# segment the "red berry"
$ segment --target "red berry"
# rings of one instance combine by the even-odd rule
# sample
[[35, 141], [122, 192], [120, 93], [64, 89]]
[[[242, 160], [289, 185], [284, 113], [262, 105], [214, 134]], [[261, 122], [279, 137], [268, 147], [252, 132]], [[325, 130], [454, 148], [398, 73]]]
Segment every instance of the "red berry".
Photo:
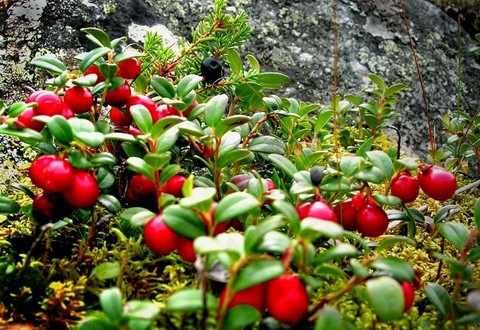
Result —
[[178, 197], [183, 197], [183, 194], [182, 189], [183, 185], [187, 179], [186, 177], [177, 174], [177, 175], [172, 176], [163, 186], [162, 184], [162, 192], [173, 195], [173, 196]]
[[175, 232], [167, 226], [163, 219], [161, 215], [157, 215], [148, 221], [144, 228], [144, 235], [145, 243], [146, 247], [155, 253], [161, 256], [167, 255], [177, 249], [178, 243], [181, 237]]
[[412, 282], [405, 281], [400, 283], [403, 291], [405, 303], [404, 308], [404, 312], [408, 311], [413, 305], [415, 297], [415, 290], [414, 286]]
[[29, 95], [26, 100], [26, 103], [36, 102], [36, 98], [41, 94], [47, 91], [43, 90], [39, 90], [37, 91], [36, 91]]
[[152, 114], [152, 119], [154, 123], [163, 118], [169, 116], [179, 116], [179, 112], [173, 107], [169, 105], [163, 104], [161, 104], [156, 108], [155, 115]]
[[196, 261], [196, 256], [193, 245], [193, 241], [191, 239], [184, 237], [180, 236], [178, 242], [177, 246], [177, 250], [178, 254], [184, 261], [192, 263]]
[[380, 207], [376, 205], [367, 204], [359, 209], [355, 219], [356, 229], [366, 236], [373, 237], [377, 237], [385, 233], [388, 227], [389, 222], [387, 215], [384, 210]]
[[154, 102], [149, 97], [142, 95], [133, 95], [128, 101], [126, 105], [127, 116], [132, 117], [131, 115], [130, 108], [134, 105], [143, 105], [148, 110], [152, 117], [152, 121], [153, 121], [153, 117], [156, 116], [156, 106]]
[[117, 63], [119, 70], [116, 75], [122, 77], [125, 79], [135, 79], [141, 72], [141, 63], [139, 59], [135, 58], [130, 58]]
[[352, 197], [352, 206], [357, 210], [364, 206], [366, 204], [366, 200], [365, 195], [361, 192], [358, 193]]
[[214, 202], [208, 214], [206, 214], [200, 213], [200, 217], [201, 217], [205, 225], [206, 229], [206, 234], [208, 235], [213, 234], [213, 236], [217, 236], [219, 234], [224, 232], [228, 229], [229, 223], [228, 221], [220, 222], [222, 223], [216, 224], [214, 221], [214, 212], [218, 204], [217, 202]]
[[54, 194], [46, 193], [40, 193], [33, 198], [32, 209], [32, 214], [35, 220], [39, 223], [46, 223], [50, 221], [60, 219], [68, 214], [69, 209], [66, 204], [61, 194], [53, 193]]
[[76, 170], [73, 175], [73, 179], [71, 184], [68, 189], [62, 194], [69, 205], [75, 208], [91, 208], [95, 205], [100, 194], [98, 184], [94, 176], [88, 172], [83, 170]]
[[74, 168], [66, 160], [56, 155], [42, 155], [33, 161], [29, 170], [29, 176], [34, 184], [48, 193], [58, 193], [69, 189], [73, 181]]
[[99, 67], [94, 65], [93, 65], [86, 69], [85, 73], [84, 71], [84, 76], [86, 76], [90, 74], [94, 74], [97, 75], [97, 79], [95, 83], [97, 84], [101, 82], [105, 81], [105, 79], [101, 73]]
[[87, 112], [91, 110], [93, 103], [93, 95], [89, 89], [81, 86], [74, 86], [67, 89], [64, 96], [64, 100], [70, 107], [75, 113], [79, 114]]
[[118, 127], [126, 127], [130, 126], [133, 122], [133, 120], [129, 114], [130, 113], [126, 113], [118, 108], [114, 107], [112, 107], [109, 114], [112, 124], [113, 124]]
[[401, 172], [396, 176], [392, 179], [391, 186], [391, 195], [398, 197], [405, 203], [413, 202], [418, 197], [419, 191], [419, 181], [408, 172]]
[[304, 284], [298, 276], [290, 274], [285, 274], [266, 283], [266, 307], [271, 316], [278, 320], [278, 321], [293, 325], [299, 322], [307, 315], [309, 304], [309, 299], [307, 291]]
[[61, 115], [62, 116], [66, 119], [72, 118], [75, 117], [75, 114], [68, 104], [64, 102], [63, 105], [63, 107]]
[[42, 122], [34, 120], [32, 120], [36, 115], [34, 109], [32, 108], [26, 108], [17, 118], [17, 119], [23, 126], [24, 127], [32, 129], [38, 132], [40, 132], [44, 127], [46, 125]]
[[[262, 284], [255, 285], [251, 287], [234, 293], [226, 309], [231, 309], [238, 305], [249, 305], [255, 308], [262, 314], [265, 309], [265, 283], [260, 283]], [[225, 300], [226, 290], [224, 289], [221, 293], [219, 299], [219, 306], [223, 306], [223, 301]]]
[[195, 100], [192, 104], [192, 105], [182, 112], [182, 114], [184, 117], [188, 117], [188, 116], [195, 107], [198, 106], [199, 102]]
[[61, 115], [63, 108], [63, 102], [61, 98], [56, 94], [48, 91], [45, 91], [36, 96], [35, 101], [38, 105], [34, 110], [37, 115], [44, 115], [48, 116]]
[[132, 175], [129, 181], [128, 187], [137, 199], [140, 198], [149, 197], [156, 194], [156, 187], [153, 181], [149, 179], [149, 178], [142, 174], [137, 173]]
[[455, 177], [453, 174], [442, 167], [435, 165], [421, 165], [418, 175], [419, 184], [424, 193], [431, 198], [440, 201], [445, 201], [453, 196], [457, 188], [457, 182]]
[[121, 107], [125, 105], [129, 100], [131, 96], [131, 89], [129, 85], [126, 82], [116, 89], [112, 90], [110, 90], [106, 93], [106, 97], [105, 99], [106, 103], [112, 106], [117, 107]]
[[316, 201], [314, 202], [308, 202], [301, 205], [297, 207], [297, 211], [301, 220], [307, 217], [311, 217], [320, 219], [324, 220], [333, 221], [339, 223], [338, 218], [331, 206], [324, 201]]
[[352, 199], [348, 199], [343, 201], [342, 201], [335, 206], [334, 210], [340, 222], [344, 229], [352, 231], [356, 229], [355, 221], [355, 217], [357, 212], [353, 205]]

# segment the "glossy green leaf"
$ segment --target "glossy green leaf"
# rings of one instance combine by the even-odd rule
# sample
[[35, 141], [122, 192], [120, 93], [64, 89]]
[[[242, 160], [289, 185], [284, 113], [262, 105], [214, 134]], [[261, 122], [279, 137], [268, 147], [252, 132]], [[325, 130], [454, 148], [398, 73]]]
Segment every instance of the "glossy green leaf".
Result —
[[111, 195], [101, 195], [98, 199], [99, 204], [101, 205], [110, 212], [113, 213], [118, 213], [121, 209], [122, 207], [120, 202], [115, 196]]
[[151, 166], [147, 164], [144, 160], [138, 157], [129, 157], [126, 162], [129, 169], [133, 170], [135, 172], [140, 173], [144, 175], [153, 181], [154, 179], [154, 173], [153, 175], [154, 170]]
[[93, 269], [92, 274], [96, 276], [98, 279], [102, 280], [113, 279], [117, 278], [120, 274], [121, 271], [119, 263], [105, 262], [98, 265]]
[[332, 264], [325, 263], [323, 264], [318, 265], [320, 266], [315, 267], [314, 272], [315, 275], [321, 277], [345, 278], [346, 278], [346, 274], [345, 273], [341, 268], [336, 265]]
[[247, 253], [256, 251], [259, 245], [264, 241], [265, 237], [268, 233], [272, 232], [280, 228], [286, 224], [281, 218], [275, 217], [271, 217], [262, 222], [256, 226], [249, 226], [246, 231], [245, 234], [244, 248]]
[[383, 321], [392, 321], [401, 318], [403, 314], [405, 301], [402, 289], [398, 281], [388, 276], [382, 276], [370, 279], [366, 282], [367, 296], [368, 301], [377, 316]]
[[226, 152], [219, 157], [215, 164], [216, 168], [221, 169], [219, 168], [224, 168], [232, 164], [248, 157], [251, 155], [251, 151], [244, 149], [237, 149]]
[[55, 115], [47, 122], [47, 126], [50, 132], [60, 143], [68, 145], [73, 139], [73, 131], [67, 120], [63, 116], [59, 115]]
[[458, 206], [454, 205], [446, 205], [441, 208], [441, 209], [437, 211], [434, 217], [434, 224], [446, 221], [453, 215], [459, 211], [459, 210]]
[[407, 281], [411, 282], [414, 278], [414, 271], [413, 269], [406, 260], [395, 257], [383, 257], [385, 258], [380, 258], [374, 261], [370, 265], [370, 267], [377, 270], [389, 273], [399, 281]]
[[363, 159], [361, 157], [355, 156], [349, 156], [345, 157], [341, 157], [339, 165], [340, 165], [340, 169], [346, 176], [350, 176], [354, 174], [361, 168], [361, 164], [363, 163]]
[[89, 28], [82, 28], [81, 31], [87, 33], [87, 38], [94, 43], [99, 46], [102, 47], [102, 46], [111, 48], [111, 44], [109, 36], [102, 30], [97, 28], [91, 27], [87, 27]]
[[224, 325], [226, 329], [243, 329], [247, 326], [253, 323], [261, 317], [260, 312], [256, 308], [245, 304], [241, 304], [243, 305], [238, 305], [228, 310], [225, 316]]
[[241, 115], [235, 115], [224, 119], [215, 127], [215, 136], [220, 138], [221, 137], [228, 132], [239, 126], [243, 125], [249, 122], [250, 122], [251, 118], [247, 116]]
[[155, 91], [158, 95], [164, 98], [169, 98], [173, 99], [175, 96], [175, 89], [171, 82], [167, 79], [163, 77], [155, 76], [151, 81], [151, 85]]
[[99, 132], [75, 132], [74, 135], [76, 141], [86, 145], [93, 148], [97, 148], [103, 145], [106, 136]]
[[281, 169], [289, 176], [293, 178], [295, 173], [298, 172], [294, 164], [293, 164], [285, 157], [281, 155], [277, 154], [270, 154], [269, 156], [268, 154], [268, 159]]
[[252, 77], [259, 84], [265, 88], [277, 89], [291, 82], [291, 80], [287, 75], [277, 72], [267, 72], [263, 73], [260, 73]]
[[54, 58], [45, 56], [41, 56], [33, 59], [31, 62], [32, 65], [58, 75], [63, 73], [67, 68], [62, 62]]
[[170, 150], [176, 143], [180, 135], [180, 132], [177, 126], [174, 126], [158, 137], [156, 141], [156, 147], [155, 151], [158, 155], [160, 153], [164, 153]]
[[[99, 298], [100, 302], [100, 306], [101, 306], [104, 313], [112, 320], [119, 320], [122, 315], [122, 295], [120, 289], [116, 287], [108, 289], [102, 291]], [[105, 263], [100, 265], [113, 266], [117, 266], [119, 273], [120, 271], [118, 264]]]
[[236, 192], [226, 196], [220, 200], [214, 212], [214, 218], [216, 223], [220, 223], [232, 219], [249, 212], [253, 209], [260, 207], [260, 202], [248, 193], [244, 192]]
[[89, 161], [96, 166], [112, 166], [116, 164], [116, 160], [115, 156], [108, 152], [102, 152], [92, 155], [89, 160]]
[[171, 155], [166, 153], [160, 154], [153, 153], [149, 153], [143, 158], [146, 164], [150, 166], [153, 170], [157, 170], [161, 169], [165, 166], [167, 165], [171, 158]]
[[119, 68], [117, 64], [103, 63], [99, 65], [99, 69], [101, 74], [105, 79], [109, 81], [115, 77], [118, 72]]
[[385, 97], [388, 97], [394, 94], [399, 92], [400, 91], [408, 88], [408, 85], [402, 84], [396, 84], [387, 88], [384, 93]]
[[246, 107], [254, 109], [263, 107], [263, 98], [265, 95], [262, 90], [262, 85], [255, 83], [241, 83], [236, 86], [235, 91], [235, 95], [243, 102], [248, 106]]
[[82, 151], [74, 149], [70, 153], [68, 158], [71, 165], [76, 168], [85, 170], [89, 169], [93, 167], [93, 164], [86, 158], [84, 153]]
[[97, 172], [96, 178], [100, 189], [102, 190], [110, 188], [114, 185], [115, 181], [115, 177], [113, 173], [112, 173], [108, 170], [106, 168], [100, 167]]
[[288, 247], [290, 247], [292, 243], [290, 237], [283, 233], [275, 231], [270, 232], [266, 233], [258, 246], [256, 246], [255, 251], [260, 252], [276, 253], [280, 255], [284, 253]]
[[186, 135], [191, 135], [196, 137], [200, 137], [205, 136], [205, 133], [200, 126], [196, 123], [190, 121], [181, 122], [178, 126], [179, 129], [181, 134]]
[[227, 58], [229, 65], [230, 68], [232, 72], [238, 75], [243, 75], [243, 63], [238, 53], [235, 49], [231, 48], [227, 50]]
[[253, 56], [249, 54], [246, 56], [249, 63], [253, 71], [259, 73], [261, 70], [260, 65], [257, 59]]
[[111, 51], [111, 49], [107, 47], [100, 47], [92, 50], [84, 56], [79, 66], [81, 72], [84, 72], [93, 64], [99, 59], [107, 54]]
[[397, 196], [389, 195], [388, 196], [375, 194], [373, 195], [373, 199], [381, 205], [386, 205], [393, 206], [400, 205], [402, 204], [402, 200], [398, 197]]
[[436, 226], [440, 234], [459, 250], [462, 250], [465, 246], [468, 240], [469, 236], [469, 231], [463, 224], [456, 222], [446, 222], [442, 223], [437, 223]]
[[166, 310], [170, 312], [193, 312], [202, 310], [204, 307], [203, 303], [204, 299], [204, 295], [206, 294], [206, 298], [207, 305], [206, 307], [210, 310], [215, 310], [218, 308], [218, 304], [217, 300], [211, 293], [205, 293], [199, 289], [183, 289], [176, 292], [166, 300], [165, 305]]
[[17, 202], [5, 196], [0, 196], [0, 213], [3, 214], [8, 214], [15, 213], [19, 212], [21, 207], [20, 206]]
[[340, 330], [345, 330], [347, 329], [345, 325], [341, 315], [337, 309], [328, 305], [326, 305], [319, 311], [318, 316], [315, 322], [314, 330], [329, 330], [333, 329]]
[[285, 272], [284, 266], [280, 260], [268, 260], [260, 259], [262, 260], [257, 260], [250, 264], [244, 267], [237, 275], [233, 283], [233, 290], [236, 292], [246, 289], [258, 284], [263, 283], [267, 281], [280, 276]]
[[322, 220], [315, 218], [307, 217], [302, 220], [300, 226], [301, 228], [299, 234], [302, 237], [308, 240], [312, 241], [322, 236], [330, 238], [337, 238], [341, 236], [344, 232], [342, 226], [332, 221]]
[[198, 75], [190, 74], [185, 76], [178, 82], [177, 87], [177, 92], [178, 96], [182, 99], [198, 86], [198, 85], [202, 80], [204, 78]]
[[152, 118], [150, 113], [144, 105], [138, 104], [130, 107], [130, 112], [132, 116], [134, 122], [141, 132], [145, 134], [149, 133], [151, 130], [153, 125]]
[[158, 306], [152, 301], [146, 300], [129, 300], [125, 305], [123, 309], [123, 314], [125, 318], [132, 319], [129, 325], [129, 329], [133, 329], [131, 328], [132, 324], [140, 321], [149, 320], [154, 320], [158, 316], [159, 312]]
[[206, 123], [209, 127], [214, 128], [221, 122], [222, 118], [225, 113], [228, 102], [228, 96], [224, 94], [220, 95], [217, 95], [213, 97], [206, 103], [205, 108], [204, 115], [204, 119]]
[[31, 105], [24, 102], [14, 102], [8, 109], [8, 115], [10, 118], [14, 118], [19, 116], [23, 111], [31, 106]]
[[233, 232], [228, 233], [222, 233], [214, 237], [207, 236], [203, 236], [197, 237], [194, 241], [194, 248], [197, 253], [202, 254], [208, 254], [220, 252], [224, 252], [228, 253], [229, 257], [238, 260], [243, 254], [244, 237], [239, 233]]
[[220, 155], [224, 154], [229, 151], [236, 149], [240, 144], [242, 139], [240, 134], [236, 132], [229, 132], [223, 136], [221, 141], [220, 148]]
[[72, 84], [76, 86], [81, 86], [88, 87], [92, 86], [96, 83], [97, 79], [96, 75], [90, 74], [89, 75], [80, 77], [75, 79], [71, 80]]
[[74, 117], [69, 119], [68, 118], [68, 122], [74, 132], [95, 132], [96, 130], [95, 126], [90, 120], [79, 118]]
[[318, 116], [315, 122], [315, 127], [314, 125], [315, 132], [320, 132], [330, 120], [333, 116], [333, 110], [324, 110], [318, 114]]
[[314, 259], [313, 264], [315, 265], [333, 260], [339, 258], [344, 258], [348, 256], [355, 256], [359, 254], [357, 248], [350, 244], [344, 243], [339, 243], [328, 249], [320, 254]]
[[334, 192], [349, 191], [351, 190], [351, 183], [349, 179], [347, 177], [343, 176], [328, 176], [327, 178], [323, 179], [320, 188], [323, 191], [330, 191]]
[[374, 166], [378, 168], [382, 171], [385, 178], [389, 178], [393, 176], [394, 171], [393, 166], [393, 164], [390, 158], [385, 152], [377, 150], [373, 150], [375, 151], [370, 151], [366, 152], [367, 156]]
[[78, 330], [118, 330], [118, 326], [116, 324], [109, 320], [100, 317], [94, 316], [92, 317], [88, 317], [84, 319], [80, 322], [76, 328]]
[[386, 178], [383, 171], [375, 166], [370, 166], [368, 167], [362, 168], [361, 170], [356, 173], [353, 177], [361, 181], [363, 181], [375, 183], [379, 184], [383, 182]]
[[205, 235], [206, 230], [205, 225], [201, 217], [195, 212], [179, 205], [171, 205], [163, 210], [162, 214], [163, 218], [167, 226], [182, 236], [187, 238], [194, 239], [197, 237]]
[[137, 141], [133, 135], [125, 133], [115, 132], [113, 133], [105, 134], [105, 139], [112, 140], [124, 141], [131, 142], [137, 142]]
[[385, 82], [377, 75], [373, 74], [369, 74], [368, 76], [371, 81], [383, 92], [385, 91], [386, 87]]
[[429, 300], [440, 314], [446, 317], [450, 312], [452, 305], [452, 301], [450, 296], [446, 290], [439, 284], [435, 283], [426, 283], [424, 286], [425, 292]]
[[373, 136], [371, 137], [361, 144], [356, 153], [357, 156], [361, 157], [365, 157], [367, 151], [371, 150], [373, 142], [375, 136]]
[[291, 228], [293, 234], [297, 234], [300, 228], [300, 219], [298, 215], [298, 213], [295, 208], [291, 203], [281, 200], [277, 200], [272, 203], [273, 208], [278, 212], [280, 212], [283, 216], [288, 222]]
[[[175, 126], [179, 127], [178, 124], [183, 122], [186, 123], [185, 118], [177, 116], [168, 116], [159, 120], [155, 123], [151, 129], [151, 135], [152, 139], [156, 139], [155, 140], [163, 134], [168, 130]], [[202, 130], [202, 134], [203, 136], [203, 132]]]
[[268, 154], [279, 154], [284, 155], [286, 151], [286, 147], [283, 141], [275, 137], [271, 136], [260, 136], [250, 141], [248, 145], [248, 149], [253, 152], [263, 153]]
[[126, 209], [123, 213], [122, 211], [121, 216], [120, 214], [121, 219], [128, 221], [132, 224], [132, 226], [136, 227], [145, 225], [149, 220], [153, 218], [156, 214], [149, 210], [141, 207], [134, 207]]

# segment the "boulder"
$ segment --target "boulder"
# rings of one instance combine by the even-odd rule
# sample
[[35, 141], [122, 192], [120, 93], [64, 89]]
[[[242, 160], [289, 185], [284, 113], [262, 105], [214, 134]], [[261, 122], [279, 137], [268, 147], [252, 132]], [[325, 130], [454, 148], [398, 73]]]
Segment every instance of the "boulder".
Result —
[[[212, 6], [211, 1], [195, 0], [166, 1], [162, 0], [17, 0], [9, 2], [8, 10], [2, 12], [4, 23], [0, 42], [2, 46], [0, 66], [0, 97], [8, 104], [23, 98], [29, 92], [28, 88], [40, 88], [45, 75], [28, 64], [33, 57], [50, 52], [55, 54], [68, 65], [74, 66], [73, 55], [91, 48], [90, 43], [79, 29], [91, 26], [102, 28], [113, 37], [129, 36], [131, 42], [139, 42], [147, 29], [162, 30], [168, 43], [175, 44], [175, 38], [189, 39], [190, 31]], [[341, 96], [359, 92], [369, 85], [368, 75], [373, 72], [386, 80], [387, 84], [403, 83], [411, 88], [401, 93], [396, 110], [402, 117], [401, 131], [405, 145], [420, 155], [426, 155], [428, 141], [422, 94], [398, 0], [338, 0], [338, 24], [340, 59], [338, 92]], [[288, 0], [235, 0], [228, 3], [227, 10], [232, 13], [244, 11], [248, 14], [252, 28], [252, 38], [240, 50], [241, 55], [251, 54], [258, 58], [265, 70], [276, 70], [292, 77], [292, 84], [278, 92], [281, 96], [295, 97], [299, 100], [328, 104], [332, 94], [333, 59], [332, 2], [319, 0], [292, 1]], [[461, 94], [461, 109], [473, 113], [480, 104], [480, 55], [467, 52], [473, 38], [461, 28], [457, 39], [457, 22], [439, 8], [424, 0], [405, 0], [408, 22], [418, 55], [426, 88], [431, 117], [435, 119], [437, 134], [441, 128], [438, 118], [457, 109], [458, 65], [458, 47], [462, 49]]]

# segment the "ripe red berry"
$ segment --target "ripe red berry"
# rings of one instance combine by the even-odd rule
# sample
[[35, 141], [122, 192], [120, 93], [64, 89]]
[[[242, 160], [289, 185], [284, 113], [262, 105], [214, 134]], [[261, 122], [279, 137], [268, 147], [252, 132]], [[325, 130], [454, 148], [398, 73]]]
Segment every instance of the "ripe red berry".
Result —
[[404, 312], [408, 311], [413, 305], [415, 297], [415, 290], [414, 286], [412, 282], [404, 281], [400, 283], [403, 291], [405, 304], [404, 307]]
[[129, 114], [123, 111], [116, 107], [112, 107], [109, 114], [111, 122], [116, 126], [119, 127], [126, 127], [130, 126], [133, 122], [133, 120]]
[[[255, 308], [262, 314], [265, 309], [265, 283], [260, 283], [262, 284], [255, 285], [251, 287], [234, 293], [226, 309], [231, 309], [238, 305], [249, 305]], [[222, 306], [225, 299], [226, 291], [225, 288], [221, 293], [219, 299], [219, 306]]]
[[411, 176], [410, 172], [404, 171], [395, 176], [392, 180], [391, 185], [391, 195], [398, 197], [405, 203], [413, 202], [418, 197], [419, 191], [419, 182], [415, 177]]
[[105, 79], [103, 75], [102, 75], [98, 66], [92, 65], [89, 67], [88, 67], [84, 73], [84, 76], [86, 76], [90, 74], [94, 74], [97, 75], [97, 79], [95, 83], [97, 84], [101, 82], [105, 81]]
[[442, 167], [435, 165], [424, 165], [419, 168], [418, 177], [419, 184], [424, 193], [431, 198], [440, 201], [445, 201], [453, 196], [457, 188], [457, 182], [455, 177], [453, 174]]
[[116, 75], [122, 77], [125, 79], [135, 79], [141, 72], [141, 63], [139, 59], [135, 58], [130, 58], [117, 63], [119, 70]]
[[331, 206], [324, 201], [316, 201], [314, 202], [309, 202], [302, 204], [297, 207], [297, 211], [301, 220], [307, 217], [311, 217], [335, 222], [339, 223], [338, 218]]
[[184, 117], [188, 117], [188, 116], [195, 107], [198, 106], [199, 102], [195, 100], [192, 104], [192, 105], [182, 112], [182, 114]]
[[146, 197], [150, 197], [156, 194], [156, 187], [153, 181], [144, 175], [143, 174], [135, 173], [130, 177], [128, 187], [137, 199], [145, 198]]
[[121, 107], [125, 105], [129, 100], [131, 96], [131, 89], [129, 85], [126, 82], [116, 89], [112, 90], [110, 90], [106, 93], [106, 97], [105, 99], [106, 103], [112, 106], [117, 107]]
[[355, 218], [356, 229], [366, 236], [373, 237], [377, 237], [385, 233], [388, 227], [389, 221], [386, 213], [381, 207], [376, 205], [367, 204], [359, 209]]
[[53, 220], [57, 220], [67, 215], [69, 210], [61, 194], [53, 193], [54, 194], [46, 193], [40, 193], [33, 198], [32, 209], [32, 214], [36, 222], [43, 224]]
[[191, 239], [184, 237], [180, 236], [178, 240], [177, 247], [177, 252], [178, 254], [184, 261], [192, 263], [196, 261], [196, 255], [194, 249], [193, 242]]
[[152, 113], [152, 119], [154, 123], [163, 118], [169, 116], [174, 116], [172, 115], [178, 116], [180, 115], [178, 111], [173, 107], [169, 105], [164, 104], [160, 104], [162, 105], [157, 106], [154, 116]]
[[352, 197], [352, 206], [357, 210], [364, 206], [366, 203], [366, 199], [364, 194], [362, 193], [364, 192], [360, 192], [358, 193]]
[[36, 102], [36, 98], [41, 94], [45, 92], [45, 90], [39, 90], [32, 93], [27, 97], [25, 102], [27, 103]]
[[73, 179], [71, 184], [66, 191], [62, 194], [69, 205], [75, 208], [91, 208], [95, 205], [100, 194], [98, 184], [94, 176], [88, 172], [83, 170], [76, 170], [73, 175]]
[[353, 205], [352, 199], [347, 199], [336, 204], [334, 208], [334, 212], [335, 212], [340, 222], [344, 229], [352, 231], [356, 229], [355, 219], [357, 210]]
[[61, 115], [62, 116], [66, 119], [67, 119], [75, 117], [75, 114], [68, 104], [64, 102], [63, 105], [63, 107]]
[[93, 95], [89, 89], [81, 86], [74, 86], [67, 89], [64, 96], [64, 100], [70, 107], [75, 113], [79, 114], [87, 112], [91, 110], [93, 103]]
[[24, 127], [32, 129], [38, 132], [39, 132], [44, 128], [45, 124], [42, 122], [34, 120], [32, 120], [36, 115], [34, 109], [32, 108], [26, 108], [17, 118], [18, 122], [20, 122], [23, 126]]
[[37, 102], [38, 106], [34, 110], [37, 115], [44, 115], [48, 116], [61, 115], [63, 108], [63, 102], [61, 98], [56, 94], [52, 92], [47, 91], [43, 91], [43, 93], [39, 93], [35, 98], [34, 102]]
[[219, 203], [215, 202], [214, 202], [210, 210], [207, 214], [200, 213], [200, 217], [201, 217], [205, 225], [206, 229], [206, 234], [209, 235], [217, 236], [219, 234], [224, 232], [228, 229], [229, 223], [228, 221], [220, 222], [222, 223], [216, 224], [214, 221], [214, 212]]
[[173, 196], [178, 197], [183, 197], [183, 194], [182, 189], [183, 185], [187, 179], [187, 178], [181, 175], [176, 174], [169, 179], [162, 186], [162, 192], [173, 195]]
[[167, 226], [160, 214], [159, 214], [154, 217], [148, 221], [144, 228], [144, 235], [145, 243], [146, 247], [158, 255], [164, 256], [172, 252], [177, 249], [178, 243], [181, 237], [175, 232]]
[[42, 155], [33, 161], [29, 170], [29, 176], [34, 184], [48, 193], [58, 193], [67, 190], [71, 185], [73, 181], [73, 177], [74, 169], [66, 160], [56, 155]]
[[289, 324], [295, 324], [299, 322], [307, 315], [309, 304], [309, 299], [307, 291], [303, 282], [298, 276], [290, 274], [285, 274], [266, 283], [266, 307], [270, 315], [279, 321]]
[[131, 115], [130, 108], [134, 105], [143, 105], [148, 110], [152, 117], [152, 122], [155, 115], [156, 117], [156, 106], [152, 99], [144, 95], [133, 95], [128, 101], [126, 105], [127, 116], [132, 117]]

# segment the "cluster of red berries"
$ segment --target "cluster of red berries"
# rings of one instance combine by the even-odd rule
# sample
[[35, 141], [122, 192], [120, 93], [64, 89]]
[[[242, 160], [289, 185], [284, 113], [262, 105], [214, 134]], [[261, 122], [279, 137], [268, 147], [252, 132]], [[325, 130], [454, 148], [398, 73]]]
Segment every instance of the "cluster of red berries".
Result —
[[[292, 325], [297, 324], [307, 316], [309, 304], [309, 297], [304, 283], [298, 275], [287, 273], [271, 280], [234, 293], [226, 309], [231, 309], [238, 305], [249, 305], [255, 308], [262, 314], [266, 309], [272, 317], [281, 322]], [[220, 295], [219, 305], [223, 306], [226, 294], [225, 288]]]
[[172, 195], [178, 198], [183, 197], [182, 187], [187, 179], [185, 176], [178, 174], [172, 176], [165, 184], [161, 185], [159, 191], [157, 192], [157, 186], [153, 181], [144, 175], [139, 173], [135, 173], [129, 179], [126, 192], [126, 196], [130, 203], [137, 205], [141, 205], [153, 200], [156, 204], [157, 193], [160, 192]]
[[42, 189], [42, 192], [34, 197], [32, 207], [32, 212], [35, 219], [40, 222], [58, 219], [67, 215], [71, 208], [91, 208], [95, 205], [100, 193], [99, 187], [94, 175], [87, 171], [74, 168], [67, 160], [57, 155], [41, 155], [33, 161], [29, 170], [29, 175], [33, 184]]

